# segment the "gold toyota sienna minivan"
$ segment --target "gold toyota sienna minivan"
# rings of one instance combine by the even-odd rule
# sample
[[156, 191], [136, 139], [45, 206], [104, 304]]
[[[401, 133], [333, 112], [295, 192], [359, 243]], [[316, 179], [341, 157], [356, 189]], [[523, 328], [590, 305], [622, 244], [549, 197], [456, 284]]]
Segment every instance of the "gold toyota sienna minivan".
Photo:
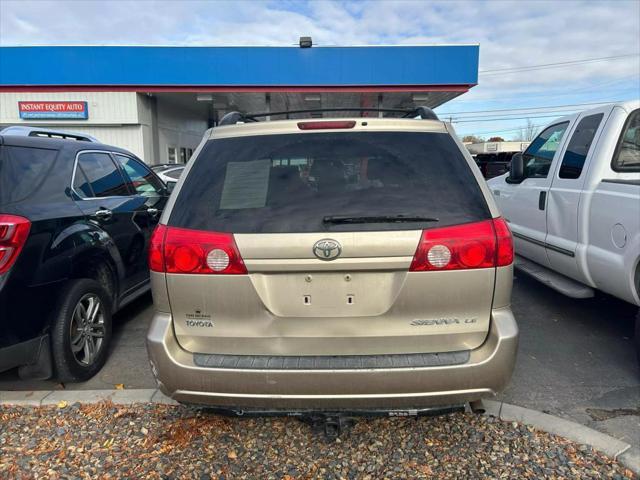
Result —
[[476, 165], [450, 126], [431, 114], [426, 118], [346, 118], [261, 121], [235, 113], [206, 134], [177, 185], [153, 235], [149, 256], [155, 311], [147, 340], [152, 369], [162, 392], [180, 402], [207, 405], [232, 412], [271, 409], [285, 412], [359, 410], [406, 411], [456, 405], [496, 395], [508, 383], [515, 363], [518, 329], [510, 307], [513, 255], [512, 237]]

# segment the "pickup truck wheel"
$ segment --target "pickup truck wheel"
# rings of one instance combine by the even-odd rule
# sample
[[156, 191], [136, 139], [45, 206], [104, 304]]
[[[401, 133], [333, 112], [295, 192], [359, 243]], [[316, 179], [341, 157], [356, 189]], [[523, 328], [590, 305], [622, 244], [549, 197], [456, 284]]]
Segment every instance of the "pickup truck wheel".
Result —
[[111, 301], [109, 295], [101, 284], [91, 279], [71, 280], [62, 290], [59, 303], [55, 312], [51, 332], [51, 344], [54, 368], [58, 379], [62, 382], [76, 382], [88, 380], [100, 370], [106, 361], [111, 335]]

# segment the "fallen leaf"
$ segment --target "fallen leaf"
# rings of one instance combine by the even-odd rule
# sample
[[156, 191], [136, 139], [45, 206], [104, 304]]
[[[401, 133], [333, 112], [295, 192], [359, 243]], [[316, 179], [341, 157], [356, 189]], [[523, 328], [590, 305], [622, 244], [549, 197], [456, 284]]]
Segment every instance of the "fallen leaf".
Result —
[[236, 455], [235, 451], [229, 451], [227, 455], [228, 458], [232, 460], [235, 460], [237, 457], [237, 453]]
[[61, 409], [66, 408], [68, 406], [68, 402], [67, 402], [63, 400], [63, 401], [58, 402], [57, 407]]
[[115, 389], [118, 390], [124, 390], [124, 384], [115, 384]]

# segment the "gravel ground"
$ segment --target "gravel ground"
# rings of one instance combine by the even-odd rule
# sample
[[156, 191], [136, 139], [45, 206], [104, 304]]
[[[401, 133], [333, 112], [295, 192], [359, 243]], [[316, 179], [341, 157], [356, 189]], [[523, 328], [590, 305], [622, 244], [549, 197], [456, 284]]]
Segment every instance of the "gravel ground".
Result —
[[124, 406], [105, 403], [89, 405], [63, 403], [52, 407], [0, 407], [0, 479], [40, 478], [87, 478], [302, 479], [319, 478], [323, 479], [514, 478], [550, 478], [613, 479], [634, 478], [633, 473], [612, 460], [590, 449], [516, 423], [508, 423], [480, 415], [458, 413], [436, 418], [402, 418], [362, 419], [335, 441], [329, 441], [296, 419], [232, 419], [189, 408], [164, 405], [146, 405]]

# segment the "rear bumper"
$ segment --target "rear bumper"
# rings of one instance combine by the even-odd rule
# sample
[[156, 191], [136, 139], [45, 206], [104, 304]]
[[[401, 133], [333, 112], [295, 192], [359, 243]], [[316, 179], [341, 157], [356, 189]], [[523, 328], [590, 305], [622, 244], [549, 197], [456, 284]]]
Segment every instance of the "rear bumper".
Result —
[[152, 366], [162, 392], [178, 401], [227, 408], [254, 408], [292, 410], [299, 409], [363, 409], [420, 408], [458, 404], [496, 395], [507, 385], [514, 367], [518, 340], [518, 328], [510, 308], [493, 309], [490, 330], [484, 345], [470, 352], [468, 361], [455, 365], [397, 368], [323, 369], [281, 369], [217, 368], [197, 366], [192, 353], [186, 351], [177, 343], [170, 314], [156, 312], [148, 334], [147, 345]]

